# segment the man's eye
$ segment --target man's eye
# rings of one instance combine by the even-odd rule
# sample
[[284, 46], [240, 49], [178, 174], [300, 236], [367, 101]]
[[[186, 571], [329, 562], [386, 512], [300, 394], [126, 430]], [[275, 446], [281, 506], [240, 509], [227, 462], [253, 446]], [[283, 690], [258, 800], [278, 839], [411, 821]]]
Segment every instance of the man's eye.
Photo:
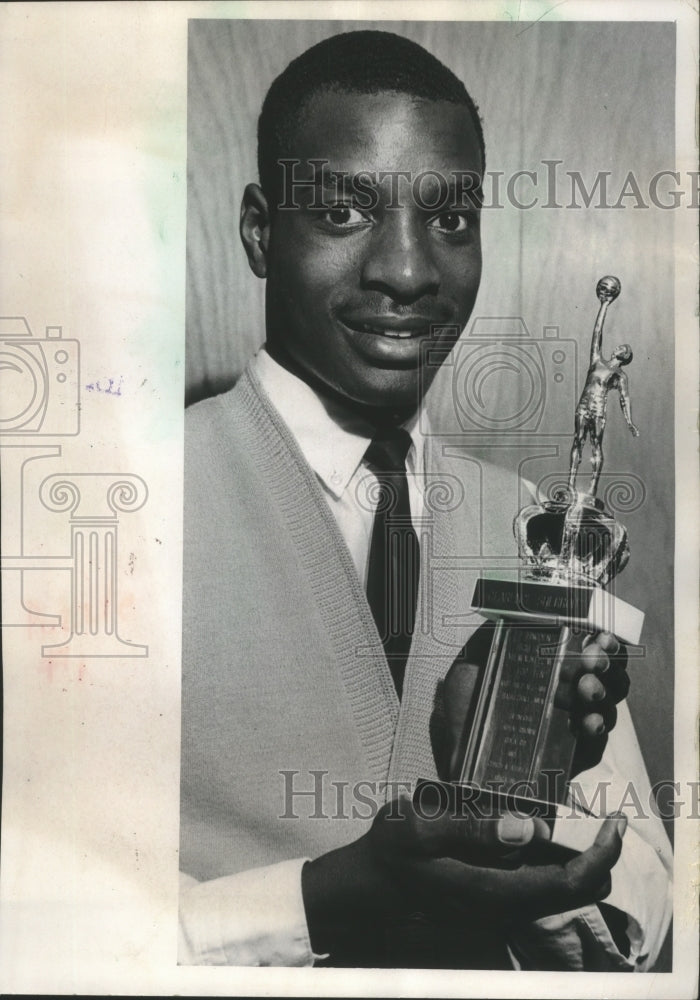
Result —
[[367, 217], [357, 209], [350, 206], [338, 205], [323, 211], [320, 214], [321, 219], [335, 227], [344, 228], [348, 228], [368, 221]]
[[435, 228], [450, 233], [465, 232], [468, 228], [468, 220], [466, 215], [458, 212], [445, 212], [434, 218], [428, 224], [429, 228]]

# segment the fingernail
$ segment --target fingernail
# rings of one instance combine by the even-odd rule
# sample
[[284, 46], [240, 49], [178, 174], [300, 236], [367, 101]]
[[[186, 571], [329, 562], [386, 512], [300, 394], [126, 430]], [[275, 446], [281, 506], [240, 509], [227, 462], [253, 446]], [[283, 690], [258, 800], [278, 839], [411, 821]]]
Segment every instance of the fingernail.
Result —
[[533, 839], [543, 841], [551, 841], [552, 835], [552, 831], [544, 819], [537, 817], [533, 817]]
[[611, 632], [606, 632], [601, 634], [601, 637], [604, 637], [604, 649], [611, 655], [615, 655], [618, 651], [619, 653], [620, 645], [618, 638]]
[[613, 814], [615, 818], [616, 822], [616, 829], [621, 839], [624, 835], [627, 827], [628, 821], [627, 816], [621, 813], [616, 813], [618, 814]]
[[511, 845], [523, 845], [529, 843], [533, 836], [534, 830], [534, 824], [532, 819], [528, 817], [520, 817], [510, 814], [506, 814], [498, 820], [498, 834], [499, 840], [503, 843]]

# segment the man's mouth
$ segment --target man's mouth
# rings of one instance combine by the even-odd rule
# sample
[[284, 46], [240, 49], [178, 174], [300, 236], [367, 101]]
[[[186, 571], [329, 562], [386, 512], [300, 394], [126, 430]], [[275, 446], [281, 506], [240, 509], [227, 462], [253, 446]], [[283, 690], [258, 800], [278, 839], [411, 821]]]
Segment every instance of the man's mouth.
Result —
[[348, 317], [344, 319], [344, 324], [358, 332], [400, 340], [415, 338], [428, 335], [431, 329], [431, 320], [423, 316], [400, 316], [389, 315], [380, 317]]
[[345, 336], [353, 353], [372, 368], [397, 370], [404, 369], [419, 369], [424, 363], [424, 349], [426, 344], [446, 339], [446, 331], [453, 331], [457, 328], [444, 319], [420, 313], [409, 314], [376, 312], [352, 312], [336, 314], [336, 319], [345, 330]]

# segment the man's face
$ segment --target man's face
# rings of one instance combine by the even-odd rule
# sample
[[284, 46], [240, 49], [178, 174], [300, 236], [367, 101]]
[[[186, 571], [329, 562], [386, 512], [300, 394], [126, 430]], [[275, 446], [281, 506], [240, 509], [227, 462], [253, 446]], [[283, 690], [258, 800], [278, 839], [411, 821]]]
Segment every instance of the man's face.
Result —
[[[294, 167], [294, 180], [320, 178], [310, 160], [328, 160], [326, 178], [331, 185], [319, 193], [297, 183], [293, 193], [298, 209], [280, 209], [272, 216], [267, 257], [267, 324], [269, 349], [277, 356], [291, 358], [294, 369], [358, 404], [402, 411], [413, 410], [436, 372], [435, 362], [421, 373], [422, 345], [428, 338], [450, 347], [466, 323], [474, 305], [481, 274], [479, 214], [468, 197], [442, 187], [439, 178], [451, 185], [457, 176], [482, 175], [478, 137], [466, 107], [385, 92], [375, 95], [328, 93], [315, 96], [305, 110], [288, 156], [301, 162]], [[359, 195], [350, 184], [333, 182], [331, 170], [365, 183]]]

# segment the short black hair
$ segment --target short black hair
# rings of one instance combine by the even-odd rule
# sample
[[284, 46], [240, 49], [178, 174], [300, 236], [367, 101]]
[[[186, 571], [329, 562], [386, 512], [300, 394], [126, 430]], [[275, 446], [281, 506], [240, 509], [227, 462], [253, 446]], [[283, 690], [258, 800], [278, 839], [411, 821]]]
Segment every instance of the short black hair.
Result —
[[445, 101], [465, 106], [470, 114], [478, 137], [483, 168], [485, 161], [485, 147], [482, 124], [477, 107], [461, 80], [448, 68], [420, 45], [404, 37], [386, 31], [360, 30], [335, 35], [316, 44], [294, 59], [272, 83], [264, 100], [258, 123], [258, 167], [261, 186], [273, 208], [279, 188], [278, 161], [288, 154], [291, 140], [305, 106], [314, 95], [324, 91], [364, 94], [392, 91], [430, 100]]

